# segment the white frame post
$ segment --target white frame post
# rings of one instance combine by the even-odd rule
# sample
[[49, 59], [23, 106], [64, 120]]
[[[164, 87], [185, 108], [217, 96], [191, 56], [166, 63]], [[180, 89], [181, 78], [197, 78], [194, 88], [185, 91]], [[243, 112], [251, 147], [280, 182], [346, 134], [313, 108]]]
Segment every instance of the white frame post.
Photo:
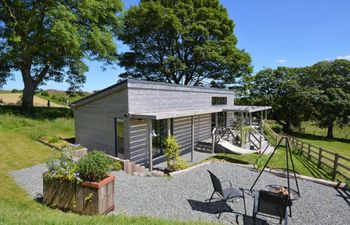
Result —
[[191, 116], [191, 162], [193, 162], [194, 158], [194, 116]]
[[150, 120], [152, 119], [148, 120], [148, 124], [149, 136], [149, 171], [151, 172], [153, 169], [153, 153], [152, 138], [152, 120]]

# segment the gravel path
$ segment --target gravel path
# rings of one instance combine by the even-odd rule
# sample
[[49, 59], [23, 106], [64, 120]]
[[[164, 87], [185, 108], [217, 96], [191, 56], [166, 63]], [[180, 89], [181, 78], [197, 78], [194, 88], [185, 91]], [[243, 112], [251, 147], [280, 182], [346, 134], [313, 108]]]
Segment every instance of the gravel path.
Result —
[[[205, 204], [205, 200], [209, 198], [212, 191], [212, 185], [208, 174], [206, 170], [210, 170], [220, 178], [232, 180], [234, 187], [250, 188], [258, 173], [247, 168], [231, 164], [226, 164], [217, 163], [200, 166], [188, 172], [177, 175], [171, 178], [145, 177], [141, 177], [128, 175], [123, 172], [117, 172], [116, 189], [116, 209], [114, 213], [119, 214], [153, 216], [167, 219], [212, 221], [227, 224], [243, 224], [243, 217], [239, 216], [237, 222], [235, 214], [226, 212], [222, 214], [220, 220], [217, 220], [217, 211], [215, 208], [219, 205], [214, 203], [211, 208]], [[292, 209], [293, 217], [289, 219], [289, 224], [315, 224], [319, 225], [340, 224], [345, 225], [350, 224], [350, 200], [346, 193], [337, 190], [333, 188], [307, 181], [299, 180], [299, 184], [301, 193], [301, 198], [294, 202]], [[21, 186], [33, 196], [37, 193], [41, 193], [42, 189], [41, 175], [45, 168], [42, 164], [37, 166], [14, 172], [11, 174]], [[257, 189], [262, 188], [269, 184], [286, 184], [286, 179], [281, 178], [268, 173], [264, 173], [255, 188]], [[243, 202], [240, 200], [234, 203], [228, 203], [232, 210], [243, 213]], [[252, 208], [253, 202], [252, 198], [248, 196], [246, 200], [248, 215], [252, 216]], [[278, 224], [278, 220], [272, 220], [268, 219], [268, 224]], [[292, 181], [292, 188], [294, 184]]]

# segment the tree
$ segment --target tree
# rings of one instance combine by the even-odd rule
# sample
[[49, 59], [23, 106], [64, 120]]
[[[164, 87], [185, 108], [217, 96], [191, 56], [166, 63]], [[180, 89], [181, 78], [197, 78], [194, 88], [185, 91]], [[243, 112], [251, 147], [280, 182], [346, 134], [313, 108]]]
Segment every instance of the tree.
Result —
[[234, 27], [233, 21], [229, 19], [226, 9], [216, 0], [141, 0], [140, 5], [131, 7], [125, 14], [123, 31], [120, 39], [129, 46], [130, 50], [121, 54], [119, 58], [119, 64], [127, 70], [119, 76], [123, 78], [130, 78], [198, 86], [207, 83], [220, 87], [235, 83], [236, 79], [251, 72], [250, 57], [245, 51], [236, 48], [237, 40], [233, 33]]
[[15, 1], [0, 0], [0, 85], [5, 84], [7, 80], [13, 76], [13, 72], [20, 71], [24, 84], [22, 105], [26, 107], [32, 107], [35, 90], [46, 81], [68, 82], [72, 89], [78, 89], [85, 80], [84, 73], [89, 69], [82, 59], [103, 61], [107, 64], [112, 63], [116, 58], [116, 46], [113, 40], [113, 36], [117, 35], [120, 28], [120, 21], [118, 14], [123, 9], [120, 0], [101, 0], [69, 1], [55, 0], [37, 1], [31, 0], [25, 1], [13, 0]]
[[314, 102], [316, 110], [315, 111], [314, 118], [320, 127], [327, 127], [327, 138], [334, 138], [333, 131], [334, 124], [337, 123], [342, 126], [349, 124], [350, 106], [350, 61], [346, 60], [335, 60], [333, 61], [322, 61], [312, 66], [310, 70], [311, 78], [308, 84], [311, 87], [316, 87], [319, 91]]
[[301, 121], [308, 120], [313, 110], [313, 97], [317, 91], [315, 88], [306, 87], [303, 83], [307, 73], [307, 68], [297, 68], [279, 67], [276, 69], [265, 69], [260, 71], [253, 77], [252, 88], [250, 97], [252, 102], [259, 105], [268, 105], [272, 106], [272, 112], [275, 119], [283, 125], [284, 132], [291, 132], [291, 125], [300, 126]]

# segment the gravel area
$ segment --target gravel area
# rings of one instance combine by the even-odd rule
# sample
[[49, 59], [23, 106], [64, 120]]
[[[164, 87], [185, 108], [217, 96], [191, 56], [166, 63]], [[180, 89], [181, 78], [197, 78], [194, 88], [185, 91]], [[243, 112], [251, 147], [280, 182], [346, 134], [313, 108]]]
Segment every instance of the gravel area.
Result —
[[[243, 216], [235, 217], [236, 214], [227, 212], [223, 213], [219, 221], [217, 218], [217, 208], [220, 203], [213, 203], [212, 207], [208, 207], [204, 201], [210, 197], [213, 189], [207, 169], [211, 171], [219, 177], [223, 179], [230, 179], [235, 187], [250, 188], [258, 173], [248, 168], [231, 164], [214, 163], [201, 166], [185, 173], [179, 174], [170, 178], [160, 177], [141, 177], [128, 175], [123, 172], [114, 173], [117, 177], [116, 184], [116, 207], [115, 214], [140, 215], [159, 217], [167, 219], [184, 220], [194, 220], [209, 221], [227, 224], [253, 224], [250, 222], [243, 223]], [[293, 203], [292, 207], [293, 217], [289, 219], [289, 224], [313, 224], [318, 225], [341, 224], [343, 225], [350, 224], [350, 204], [349, 193], [345, 193], [340, 190], [307, 181], [299, 180], [299, 185], [301, 193], [301, 198]], [[11, 174], [20, 185], [32, 196], [42, 191], [41, 173], [45, 170], [45, 165], [39, 165], [33, 167], [14, 172]], [[264, 173], [254, 189], [260, 189], [269, 184], [286, 184], [286, 179], [278, 177], [272, 174]], [[240, 199], [239, 201], [227, 204], [232, 210], [239, 213], [243, 213], [243, 203]], [[246, 199], [248, 216], [252, 215], [253, 200], [249, 195]], [[278, 220], [272, 220], [265, 217], [260, 217], [261, 219], [268, 220], [268, 224], [278, 224]], [[294, 182], [291, 183], [293, 188]]]

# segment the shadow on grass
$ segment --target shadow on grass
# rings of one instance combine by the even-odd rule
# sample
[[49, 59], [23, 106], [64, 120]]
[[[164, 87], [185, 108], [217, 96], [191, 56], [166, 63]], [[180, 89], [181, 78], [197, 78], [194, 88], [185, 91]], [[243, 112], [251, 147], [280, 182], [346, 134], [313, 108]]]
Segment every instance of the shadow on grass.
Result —
[[342, 138], [325, 138], [327, 137], [311, 134], [307, 134], [295, 133], [291, 133], [288, 135], [290, 135], [297, 138], [307, 139], [311, 140], [320, 141], [337, 141], [346, 143], [350, 143], [350, 140]]
[[318, 168], [316, 164], [310, 160], [301, 155], [296, 155], [292, 156], [299, 160], [302, 165], [308, 170], [313, 177], [317, 178], [326, 179], [330, 179], [330, 177], [329, 172], [321, 168]]
[[33, 119], [47, 119], [68, 118], [73, 118], [73, 112], [70, 108], [53, 107], [47, 108], [49, 107], [33, 107], [33, 108], [29, 110], [25, 110], [20, 106], [11, 105], [8, 105], [4, 106], [0, 106], [0, 114], [11, 114], [25, 117]]
[[220, 155], [217, 155], [212, 158], [219, 160], [224, 160], [230, 163], [246, 164], [251, 164], [251, 162], [241, 160], [229, 157], [222, 155], [224, 156]]

